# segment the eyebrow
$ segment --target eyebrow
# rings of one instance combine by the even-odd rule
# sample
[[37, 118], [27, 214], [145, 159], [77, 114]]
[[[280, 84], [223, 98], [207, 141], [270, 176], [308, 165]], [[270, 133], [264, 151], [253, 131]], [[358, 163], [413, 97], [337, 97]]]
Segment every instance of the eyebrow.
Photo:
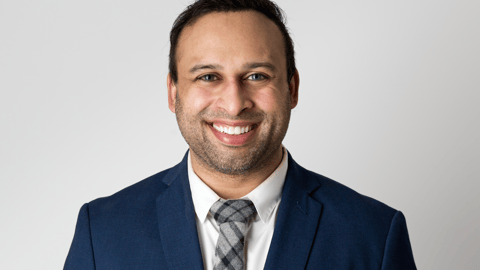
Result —
[[276, 67], [272, 64], [268, 62], [250, 62], [252, 63], [248, 63], [244, 64], [243, 68], [246, 69], [253, 69], [257, 68], [262, 67], [269, 69], [273, 72], [277, 71], [276, 70]]
[[190, 73], [194, 73], [200, 70], [207, 69], [219, 70], [223, 70], [223, 67], [217, 64], [198, 64], [194, 66], [189, 70]]

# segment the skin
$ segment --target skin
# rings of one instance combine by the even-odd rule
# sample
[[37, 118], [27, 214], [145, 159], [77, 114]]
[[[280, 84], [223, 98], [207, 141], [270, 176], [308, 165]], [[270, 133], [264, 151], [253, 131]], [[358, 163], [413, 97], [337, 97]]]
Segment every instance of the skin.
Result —
[[[254, 11], [218, 12], [207, 14], [200, 18], [192, 25], [185, 27], [180, 36], [177, 53], [177, 64], [178, 80], [176, 85], [168, 74], [167, 80], [169, 109], [176, 114], [178, 125], [191, 150], [192, 166], [196, 174], [215, 192], [224, 199], [236, 199], [244, 196], [261, 184], [279, 165], [283, 157], [282, 142], [288, 128], [291, 110], [297, 105], [299, 78], [298, 71], [289, 82], [287, 78], [286, 59], [281, 32], [275, 24], [262, 14]], [[234, 143], [229, 137], [216, 136], [212, 127], [214, 123], [218, 125], [255, 125], [253, 129], [246, 140]]]

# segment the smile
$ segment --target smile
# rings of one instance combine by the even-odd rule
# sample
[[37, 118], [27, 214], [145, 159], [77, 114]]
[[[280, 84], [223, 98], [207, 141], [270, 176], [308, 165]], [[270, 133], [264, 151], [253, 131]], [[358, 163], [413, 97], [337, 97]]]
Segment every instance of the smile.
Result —
[[256, 127], [256, 123], [255, 125], [245, 126], [237, 126], [219, 125], [213, 124], [213, 127], [218, 131], [226, 134], [233, 135], [238, 135], [250, 132], [252, 130]]

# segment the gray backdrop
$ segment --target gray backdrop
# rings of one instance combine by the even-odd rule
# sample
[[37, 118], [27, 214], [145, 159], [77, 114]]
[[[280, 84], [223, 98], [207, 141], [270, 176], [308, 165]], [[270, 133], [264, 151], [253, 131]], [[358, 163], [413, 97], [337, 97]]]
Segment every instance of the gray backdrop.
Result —
[[[480, 269], [479, 128], [480, 72], [480, 1], [476, 0], [348, 0], [292, 1], [277, 1], [288, 14], [288, 25], [293, 35], [301, 81], [299, 105], [293, 112], [290, 128], [284, 143], [295, 159], [306, 168], [325, 175], [404, 212], [406, 217], [418, 269]], [[57, 0], [0, 0], [0, 180], [0, 241], [0, 269], [61, 269], [72, 239], [78, 211], [82, 204], [101, 196], [106, 196], [179, 162], [187, 147], [177, 127], [174, 115], [167, 108], [166, 80], [169, 30], [175, 18], [190, 1], [106, 0], [61, 1]]]

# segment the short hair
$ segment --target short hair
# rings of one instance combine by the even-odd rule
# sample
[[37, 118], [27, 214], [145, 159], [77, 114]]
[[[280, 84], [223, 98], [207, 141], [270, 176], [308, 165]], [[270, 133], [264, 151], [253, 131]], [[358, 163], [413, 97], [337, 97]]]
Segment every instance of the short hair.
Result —
[[294, 52], [293, 42], [286, 26], [286, 18], [282, 9], [273, 2], [269, 0], [197, 0], [186, 8], [176, 19], [170, 32], [169, 72], [172, 79], [176, 85], [178, 78], [176, 56], [179, 38], [182, 31], [186, 26], [194, 24], [196, 20], [203, 16], [213, 12], [223, 12], [254, 11], [262, 13], [277, 25], [283, 36], [287, 70], [287, 82], [290, 82], [296, 70]]

